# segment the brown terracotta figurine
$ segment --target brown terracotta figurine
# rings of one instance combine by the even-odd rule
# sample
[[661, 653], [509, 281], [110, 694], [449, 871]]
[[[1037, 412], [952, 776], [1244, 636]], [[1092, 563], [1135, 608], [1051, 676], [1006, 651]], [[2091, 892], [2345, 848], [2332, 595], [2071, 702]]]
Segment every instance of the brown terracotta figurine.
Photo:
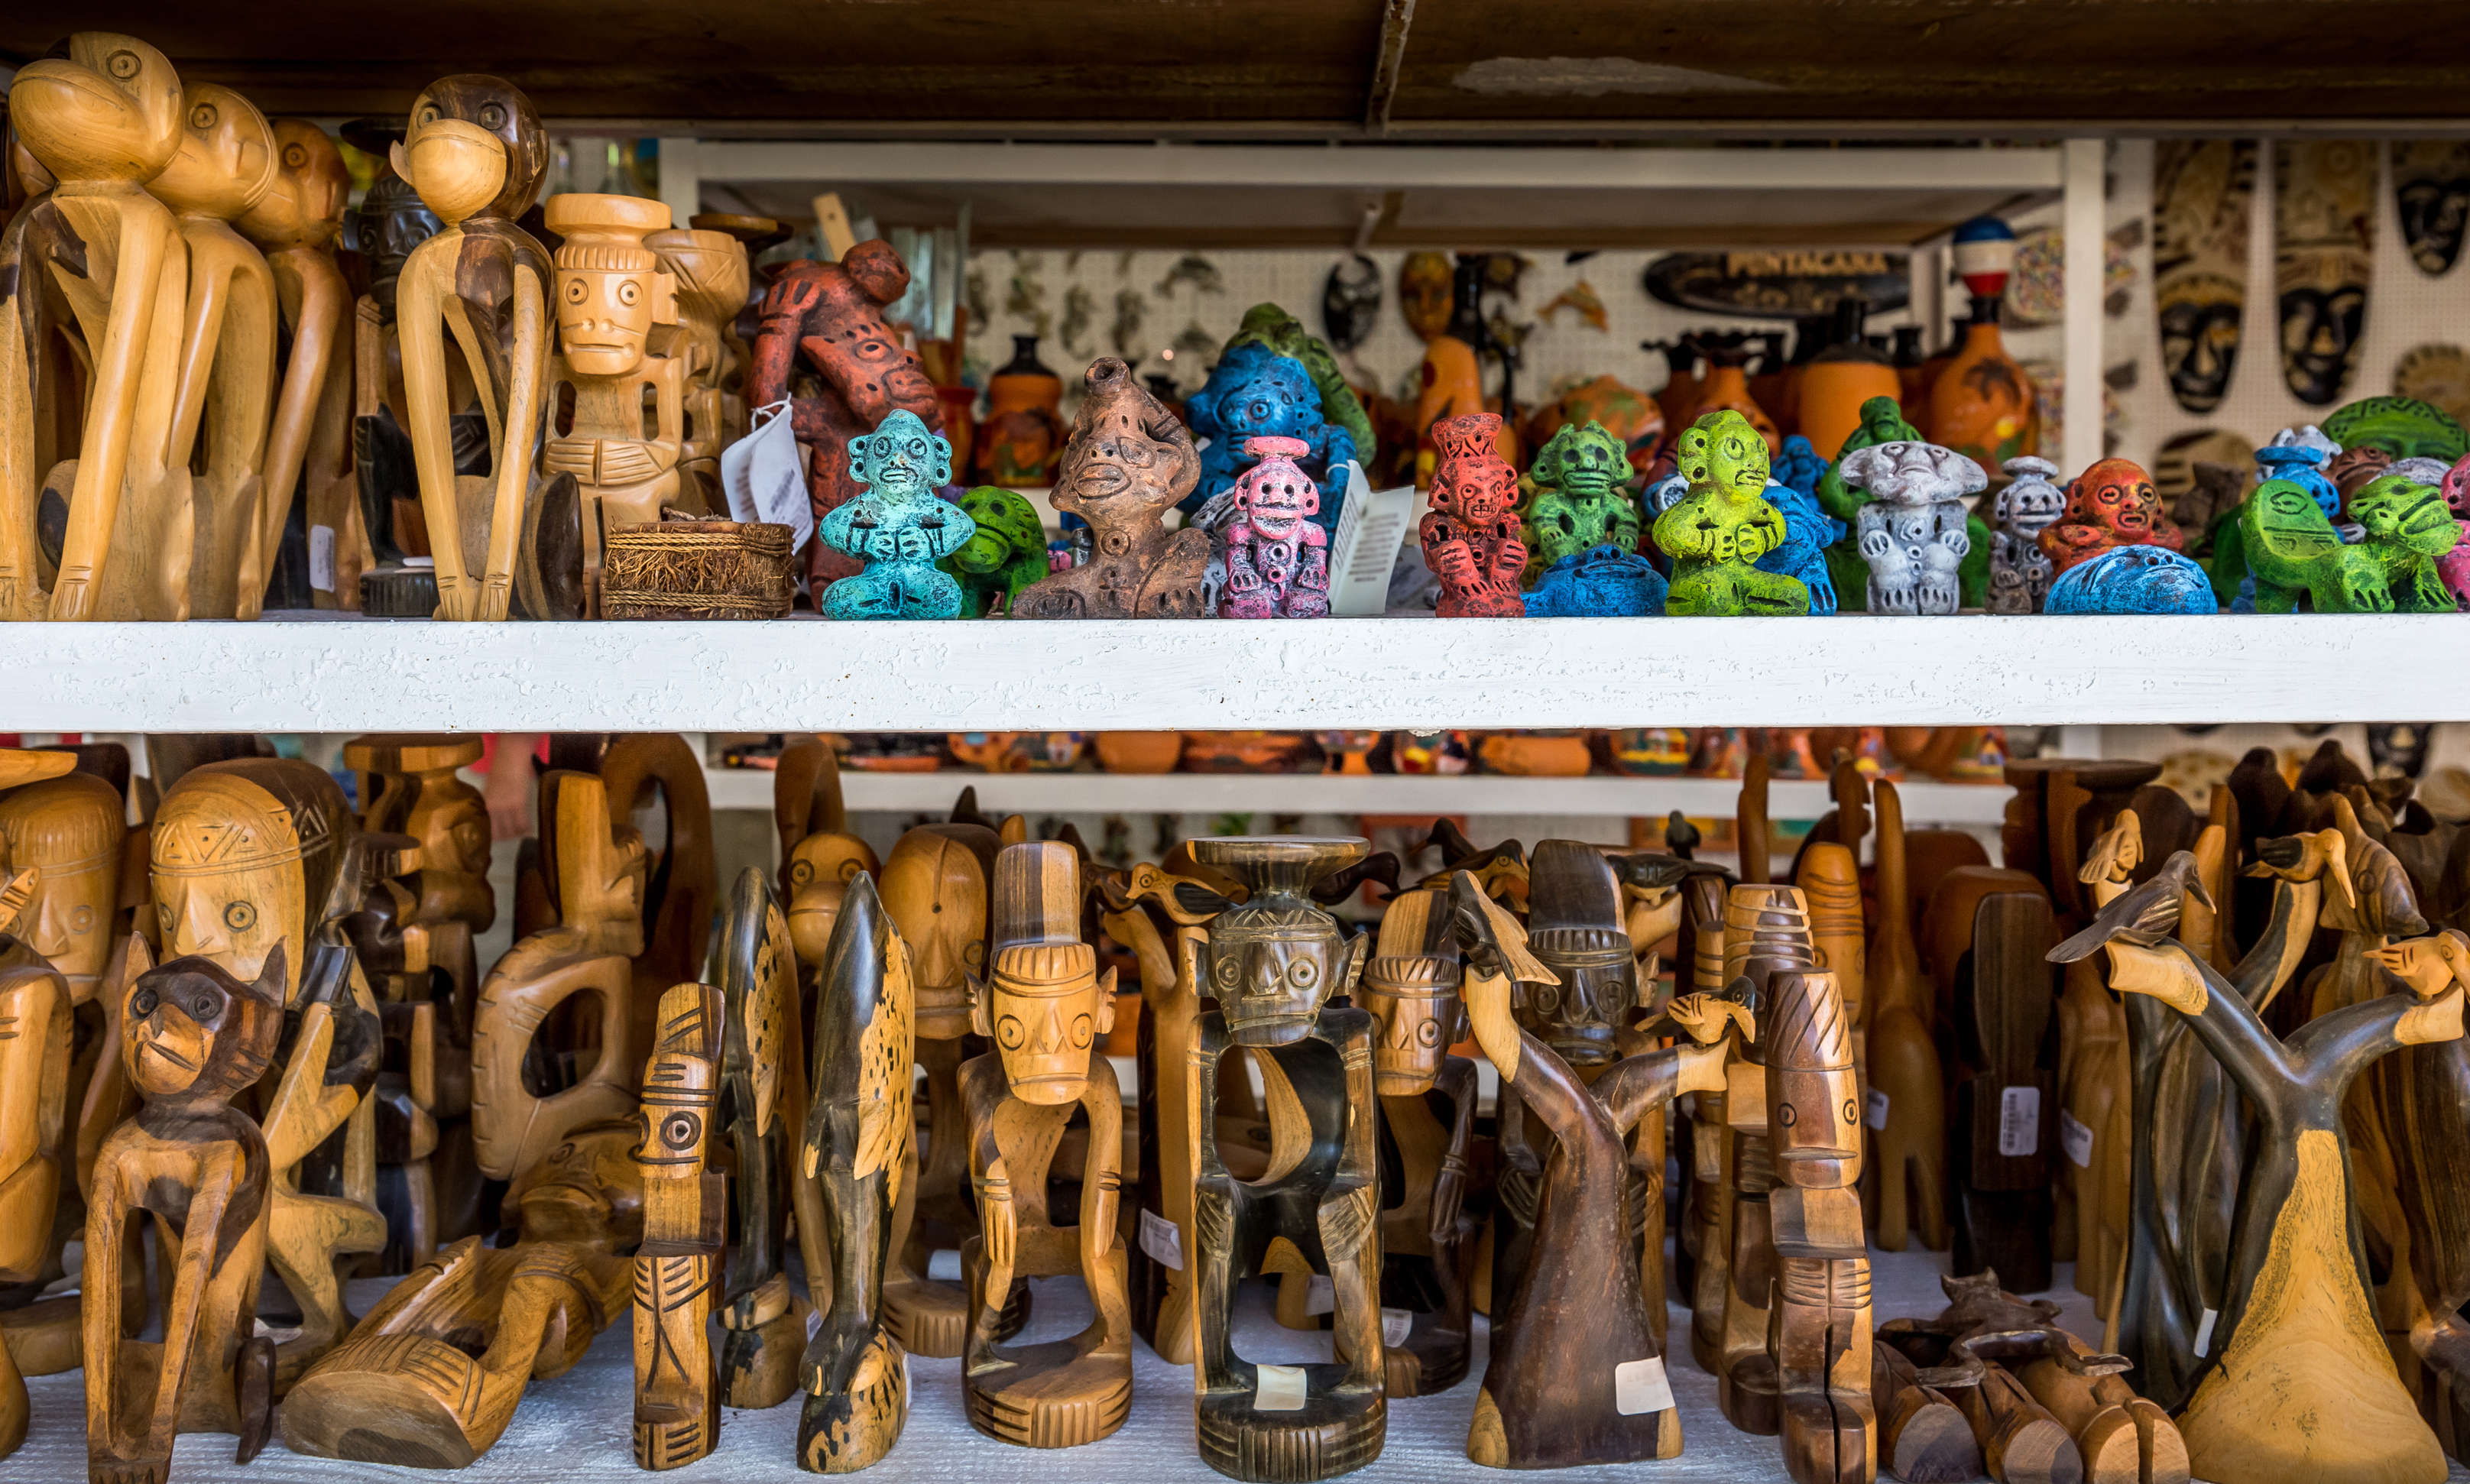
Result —
[[1122, 359], [1101, 357], [1085, 372], [1085, 391], [1063, 452], [1051, 499], [1056, 509], [1086, 520], [1094, 530], [1090, 561], [1038, 582], [1014, 595], [1012, 615], [1021, 618], [1128, 617], [1208, 617], [1203, 587], [1210, 552], [1210, 537], [1196, 528], [1168, 532], [1163, 518], [1197, 487], [1201, 466], [1188, 428], [1137, 383]]
[[2185, 538], [2164, 509], [2149, 475], [2139, 466], [2124, 458], [2106, 458], [2082, 473], [2067, 488], [2067, 502], [2059, 522], [2042, 529], [2038, 542], [2059, 574], [2119, 545], [2151, 545], [2182, 551]]

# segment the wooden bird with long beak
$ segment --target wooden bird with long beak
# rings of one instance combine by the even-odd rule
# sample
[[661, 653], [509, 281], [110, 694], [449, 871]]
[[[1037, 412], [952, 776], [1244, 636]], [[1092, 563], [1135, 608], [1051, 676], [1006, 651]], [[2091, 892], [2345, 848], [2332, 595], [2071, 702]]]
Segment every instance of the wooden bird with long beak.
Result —
[[2050, 962], [2073, 962], [2090, 956], [2097, 949], [2114, 940], [2149, 949], [2168, 939], [2179, 922], [2182, 896], [2191, 897], [2209, 909], [2216, 906], [2201, 882], [2196, 856], [2184, 850], [2175, 852], [2152, 879], [2116, 896], [2102, 907], [2088, 926], [2049, 952]]

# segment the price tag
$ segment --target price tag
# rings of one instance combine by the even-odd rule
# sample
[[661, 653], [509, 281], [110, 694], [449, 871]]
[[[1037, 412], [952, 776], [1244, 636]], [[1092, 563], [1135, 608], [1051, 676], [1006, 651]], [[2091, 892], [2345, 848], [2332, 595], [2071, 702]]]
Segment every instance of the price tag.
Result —
[[961, 1255], [957, 1249], [937, 1249], [930, 1252], [926, 1275], [929, 1280], [956, 1283], [963, 1282]]
[[1257, 1380], [1254, 1408], [1258, 1411], [1293, 1411], [1302, 1409], [1307, 1400], [1306, 1371], [1304, 1367], [1263, 1363], [1256, 1365]]
[[310, 584], [315, 591], [328, 592], [335, 591], [336, 568], [335, 565], [336, 534], [333, 527], [321, 524], [311, 526], [309, 532]]
[[2218, 1317], [2218, 1310], [2208, 1308], [2202, 1310], [2194, 1344], [2195, 1353], [2201, 1356], [2208, 1354], [2210, 1341]]
[[1675, 1403], [1663, 1359], [1647, 1358], [1622, 1363], [1615, 1367], [1616, 1409], [1622, 1416], [1671, 1410]]
[[1882, 1131], [1887, 1124], [1890, 1102], [1889, 1096], [1882, 1091], [1874, 1088], [1867, 1094], [1865, 1101], [1864, 1122], [1871, 1129]]
[[1411, 1333], [1413, 1313], [1408, 1310], [1385, 1307], [1382, 1310], [1382, 1332], [1384, 1347], [1393, 1348], [1404, 1344]]
[[2094, 1139], [2093, 1130], [2075, 1118], [2068, 1110], [2061, 1109], [2059, 1116], [2059, 1128], [2063, 1151], [2072, 1163], [2080, 1168], [2089, 1168]]
[[1184, 1266], [1180, 1245], [1179, 1227], [1153, 1212], [1145, 1209], [1140, 1212], [1140, 1242], [1143, 1249], [1153, 1261], [1180, 1272]]
[[2029, 1156], [2038, 1153], [2040, 1089], [2030, 1086], [2008, 1086], [2001, 1091], [1998, 1141], [1998, 1153], [2006, 1157]]
[[1307, 1316], [1334, 1312], [1334, 1286], [1331, 1277], [1314, 1273], [1308, 1279], [1305, 1302], [1305, 1311]]

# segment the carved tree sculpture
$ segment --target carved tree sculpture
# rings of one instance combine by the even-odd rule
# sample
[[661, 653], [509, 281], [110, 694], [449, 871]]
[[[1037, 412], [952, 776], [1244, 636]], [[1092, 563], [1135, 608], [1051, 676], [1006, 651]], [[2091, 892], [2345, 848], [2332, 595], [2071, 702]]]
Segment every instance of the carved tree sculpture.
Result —
[[634, 1458], [639, 1468], [656, 1471], [681, 1467], [710, 1453], [718, 1440], [720, 1394], [707, 1329], [718, 1292], [718, 1266], [726, 1221], [725, 1177], [706, 1168], [722, 1063], [727, 1005], [721, 990], [703, 984], [681, 984], [661, 997], [659, 1033], [643, 1071], [641, 1141], [634, 1153], [643, 1184], [643, 1240], [634, 1262]]

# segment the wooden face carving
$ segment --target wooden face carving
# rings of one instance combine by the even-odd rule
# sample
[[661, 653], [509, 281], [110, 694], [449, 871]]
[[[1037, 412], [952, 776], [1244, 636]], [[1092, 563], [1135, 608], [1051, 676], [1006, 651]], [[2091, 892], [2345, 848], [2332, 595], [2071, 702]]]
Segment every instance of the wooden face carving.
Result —
[[244, 235], [266, 251], [323, 247], [338, 234], [352, 183], [349, 173], [333, 140], [309, 121], [286, 118], [270, 123], [276, 166], [271, 186], [239, 222]]
[[1438, 252], [1421, 251], [1409, 254], [1401, 265], [1399, 297], [1401, 315], [1419, 339], [1428, 341], [1445, 333], [1454, 308], [1454, 272], [1448, 257]]
[[159, 51], [133, 36], [103, 32], [76, 33], [55, 55], [30, 63], [16, 73], [9, 93], [10, 122], [18, 139], [53, 177], [64, 183], [150, 180], [164, 170], [180, 145], [184, 113], [181, 85], [172, 64]]
[[1619, 882], [1609, 863], [1591, 846], [1560, 840], [1539, 842], [1531, 863], [1529, 949], [1561, 982], [1557, 985], [1526, 984], [1515, 1015], [1523, 1028], [1545, 1041], [1572, 1066], [1600, 1065], [1616, 1057], [1615, 1033], [1638, 1001], [1638, 970], [1624, 922]]
[[871, 848], [858, 837], [844, 834], [819, 833], [808, 836], [792, 848], [787, 872], [790, 900], [786, 915], [789, 932], [802, 962], [820, 964], [849, 882], [855, 876], [875, 869], [876, 861]]
[[[164, 800], [157, 814], [152, 840], [152, 897], [166, 955], [206, 957], [236, 976], [255, 977], [280, 947], [293, 946], [284, 959], [296, 965], [305, 937], [306, 911], [301, 846], [290, 814], [268, 791], [240, 777], [201, 772], [185, 777]], [[296, 966], [289, 969], [281, 1002], [288, 1004], [298, 984]]]
[[635, 1121], [594, 1125], [578, 1130], [520, 1176], [505, 1201], [524, 1241], [570, 1241], [603, 1248], [630, 1246], [641, 1238], [643, 1183], [634, 1151], [641, 1129]]
[[239, 980], [211, 959], [190, 956], [175, 958], [139, 977], [129, 987], [123, 1008], [123, 1062], [131, 1081], [150, 1102], [221, 1103], [260, 1079], [271, 1058], [282, 1030], [285, 967], [279, 947], [255, 982]]
[[1390, 902], [1382, 919], [1378, 946], [1355, 993], [1354, 1002], [1374, 1018], [1373, 1063], [1376, 1091], [1386, 1096], [1417, 1095], [1432, 1087], [1450, 1045], [1465, 1038], [1466, 1017], [1459, 992], [1462, 972], [1450, 921], [1446, 892], [1427, 887], [1401, 893]]
[[558, 343], [571, 368], [584, 376], [613, 376], [632, 371], [641, 363], [652, 325], [676, 323], [673, 282], [642, 240], [646, 233], [666, 226], [668, 212], [661, 203], [631, 197], [598, 195], [563, 195], [550, 198], [545, 214], [548, 228], [565, 239], [555, 255]]
[[173, 163], [147, 185], [149, 192], [180, 214], [231, 221], [240, 220], [268, 194], [274, 183], [280, 156], [271, 127], [253, 104], [234, 89], [212, 83], [190, 83], [184, 90], [183, 130]]
[[[509, 81], [484, 74], [461, 74], [440, 79], [422, 92], [410, 111], [404, 151], [417, 169], [408, 177], [438, 214], [454, 223], [478, 214], [513, 220], [528, 209], [538, 195], [548, 164], [548, 138], [528, 98]], [[485, 194], [470, 183], [490, 174], [480, 156], [489, 148], [480, 135], [493, 136], [501, 155], [495, 185]], [[432, 184], [454, 187], [453, 201], [431, 194]], [[435, 155], [423, 149], [425, 137], [434, 131], [440, 136], [430, 145]], [[478, 133], [447, 127], [457, 124], [474, 127]]]
[[395, 287], [404, 264], [418, 245], [440, 231], [443, 224], [407, 179], [389, 171], [382, 174], [366, 194], [359, 212], [357, 239], [370, 268], [370, 293], [390, 319], [395, 305]]
[[1085, 1087], [1092, 1041], [1113, 1029], [1115, 970], [1097, 975], [1095, 951], [1083, 941], [1010, 945], [997, 954], [992, 974], [972, 1008], [973, 1029], [995, 1041], [1012, 1092], [1030, 1103], [1058, 1104], [1077, 1101]]
[[41, 872], [32, 900], [14, 930], [68, 982], [75, 1001], [92, 997], [111, 955], [125, 824], [123, 801], [111, 786], [91, 776], [74, 775], [17, 789], [0, 800], [0, 860], [9, 873], [37, 867]]
[[968, 978], [986, 969], [989, 887], [980, 857], [959, 842], [928, 830], [911, 830], [898, 841], [880, 877], [880, 897], [908, 950], [914, 985], [918, 1034], [930, 1039], [955, 1039], [967, 1030]]

